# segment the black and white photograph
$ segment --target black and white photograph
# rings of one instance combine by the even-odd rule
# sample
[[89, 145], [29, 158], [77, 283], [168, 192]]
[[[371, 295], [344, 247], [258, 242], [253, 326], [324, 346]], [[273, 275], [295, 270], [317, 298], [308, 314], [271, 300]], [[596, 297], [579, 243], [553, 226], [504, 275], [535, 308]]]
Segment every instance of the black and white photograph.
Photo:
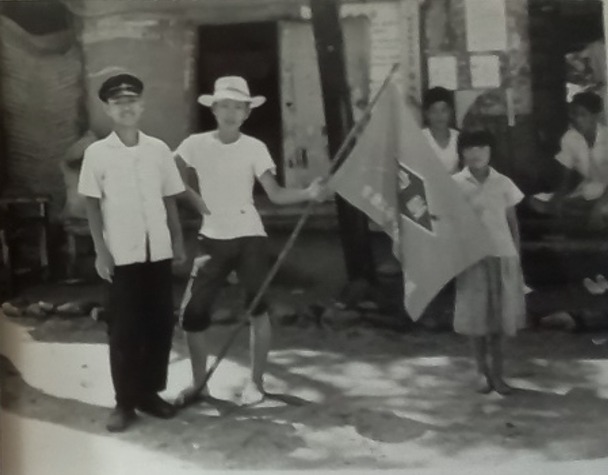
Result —
[[193, 475], [209, 473], [389, 473], [409, 475], [606, 475], [608, 465], [608, 0], [0, 0], [0, 472], [4, 475]]

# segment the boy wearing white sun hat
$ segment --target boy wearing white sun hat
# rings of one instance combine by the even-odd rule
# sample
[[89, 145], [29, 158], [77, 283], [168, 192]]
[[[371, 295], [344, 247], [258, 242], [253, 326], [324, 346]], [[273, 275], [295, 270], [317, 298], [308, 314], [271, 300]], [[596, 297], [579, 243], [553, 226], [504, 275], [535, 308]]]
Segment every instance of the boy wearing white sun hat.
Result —
[[[259, 289], [268, 271], [267, 236], [259, 214], [254, 206], [253, 189], [256, 179], [261, 184], [271, 201], [279, 206], [311, 201], [322, 201], [326, 195], [325, 189], [317, 179], [307, 189], [287, 189], [280, 186], [275, 179], [276, 167], [264, 143], [241, 132], [241, 127], [253, 109], [262, 105], [266, 99], [262, 96], [251, 96], [247, 82], [239, 76], [226, 76], [216, 80], [213, 94], [199, 96], [198, 103], [211, 108], [218, 124], [214, 131], [195, 134], [185, 139], [176, 151], [176, 161], [184, 179], [188, 168], [193, 168], [198, 176], [200, 195], [190, 188], [186, 194], [202, 215], [203, 221], [199, 234], [202, 252], [210, 258], [198, 272], [192, 287], [190, 300], [185, 307], [182, 318], [182, 327], [186, 331], [193, 372], [193, 384], [182, 392], [176, 402], [180, 406], [199, 399], [195, 389], [205, 378], [207, 370], [207, 346], [206, 332], [211, 324], [210, 311], [216, 297], [228, 275], [235, 270], [246, 292], [247, 303], [251, 302]], [[262, 302], [253, 312], [250, 329], [251, 377], [243, 392], [243, 403], [256, 403], [264, 398], [263, 377], [271, 342], [271, 327], [266, 303]]]

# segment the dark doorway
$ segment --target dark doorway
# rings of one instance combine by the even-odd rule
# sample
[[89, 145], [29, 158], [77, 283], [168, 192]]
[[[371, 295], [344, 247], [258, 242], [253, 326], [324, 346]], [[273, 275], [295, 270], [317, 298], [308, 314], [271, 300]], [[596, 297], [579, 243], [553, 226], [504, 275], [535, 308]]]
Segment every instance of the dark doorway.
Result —
[[[200, 93], [211, 93], [215, 81], [219, 76], [236, 75], [244, 77], [248, 82], [252, 95], [264, 95], [268, 102], [255, 110], [244, 125], [243, 132], [261, 140], [266, 144], [277, 166], [279, 182], [283, 183], [282, 150], [282, 126], [280, 102], [278, 33], [276, 23], [252, 23], [246, 24], [203, 26], [199, 28], [198, 86]], [[211, 130], [216, 126], [212, 113], [206, 108], [200, 107], [199, 124], [201, 130]]]
[[568, 0], [529, 0], [529, 28], [531, 52], [530, 57], [532, 80], [535, 128], [538, 132], [538, 141], [540, 150], [545, 157], [552, 157], [558, 151], [560, 138], [568, 126], [568, 107], [567, 103], [568, 89], [572, 73], [567, 58], [571, 54], [580, 51], [593, 42], [604, 41], [602, 4], [601, 0], [572, 1]]

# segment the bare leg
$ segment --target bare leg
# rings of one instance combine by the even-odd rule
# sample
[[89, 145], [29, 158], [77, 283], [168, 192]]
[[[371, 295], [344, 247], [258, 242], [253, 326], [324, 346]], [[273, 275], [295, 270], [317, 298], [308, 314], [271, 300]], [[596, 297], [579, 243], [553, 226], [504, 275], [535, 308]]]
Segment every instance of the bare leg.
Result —
[[243, 392], [243, 402], [247, 404], [252, 404], [261, 401], [264, 397], [264, 383], [263, 379], [267, 364], [269, 351], [270, 351], [272, 336], [271, 324], [269, 314], [265, 314], [251, 318], [250, 336], [251, 380]]
[[494, 388], [500, 395], [507, 395], [511, 394], [513, 390], [504, 380], [504, 367], [503, 344], [503, 338], [499, 335], [492, 335], [490, 338], [490, 350], [492, 362], [492, 373], [491, 377]]
[[474, 337], [471, 338], [476, 365], [477, 374], [476, 379], [476, 391], [483, 394], [491, 393], [492, 387], [489, 376], [488, 357], [488, 342], [486, 336]]
[[192, 385], [181, 392], [175, 402], [178, 405], [186, 404], [199, 396], [208, 394], [208, 390], [206, 387], [197, 392], [197, 388], [203, 381], [207, 375], [208, 345], [207, 334], [204, 332], [187, 332], [187, 341], [189, 349], [193, 379]]

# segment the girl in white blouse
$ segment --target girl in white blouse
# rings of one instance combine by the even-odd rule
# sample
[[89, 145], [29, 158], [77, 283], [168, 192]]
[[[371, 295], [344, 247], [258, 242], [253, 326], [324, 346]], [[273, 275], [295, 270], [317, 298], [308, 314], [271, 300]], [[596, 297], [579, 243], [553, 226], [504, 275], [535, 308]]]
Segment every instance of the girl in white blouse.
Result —
[[453, 177], [457, 185], [487, 230], [494, 249], [493, 253], [457, 276], [454, 323], [454, 331], [471, 338], [477, 369], [477, 391], [487, 394], [493, 390], [503, 395], [511, 394], [512, 389], [504, 380], [504, 359], [502, 346], [505, 337], [514, 336], [526, 323], [523, 274], [520, 259], [519, 230], [515, 207], [525, 196], [512, 181], [492, 168], [490, 162], [494, 147], [494, 138], [486, 131], [464, 132], [459, 139], [459, 148], [465, 167]]
[[456, 173], [460, 168], [457, 147], [458, 131], [451, 127], [454, 118], [453, 95], [449, 90], [441, 87], [435, 87], [427, 91], [423, 99], [423, 110], [426, 127], [422, 131], [427, 138], [431, 147], [435, 152], [450, 174]]

